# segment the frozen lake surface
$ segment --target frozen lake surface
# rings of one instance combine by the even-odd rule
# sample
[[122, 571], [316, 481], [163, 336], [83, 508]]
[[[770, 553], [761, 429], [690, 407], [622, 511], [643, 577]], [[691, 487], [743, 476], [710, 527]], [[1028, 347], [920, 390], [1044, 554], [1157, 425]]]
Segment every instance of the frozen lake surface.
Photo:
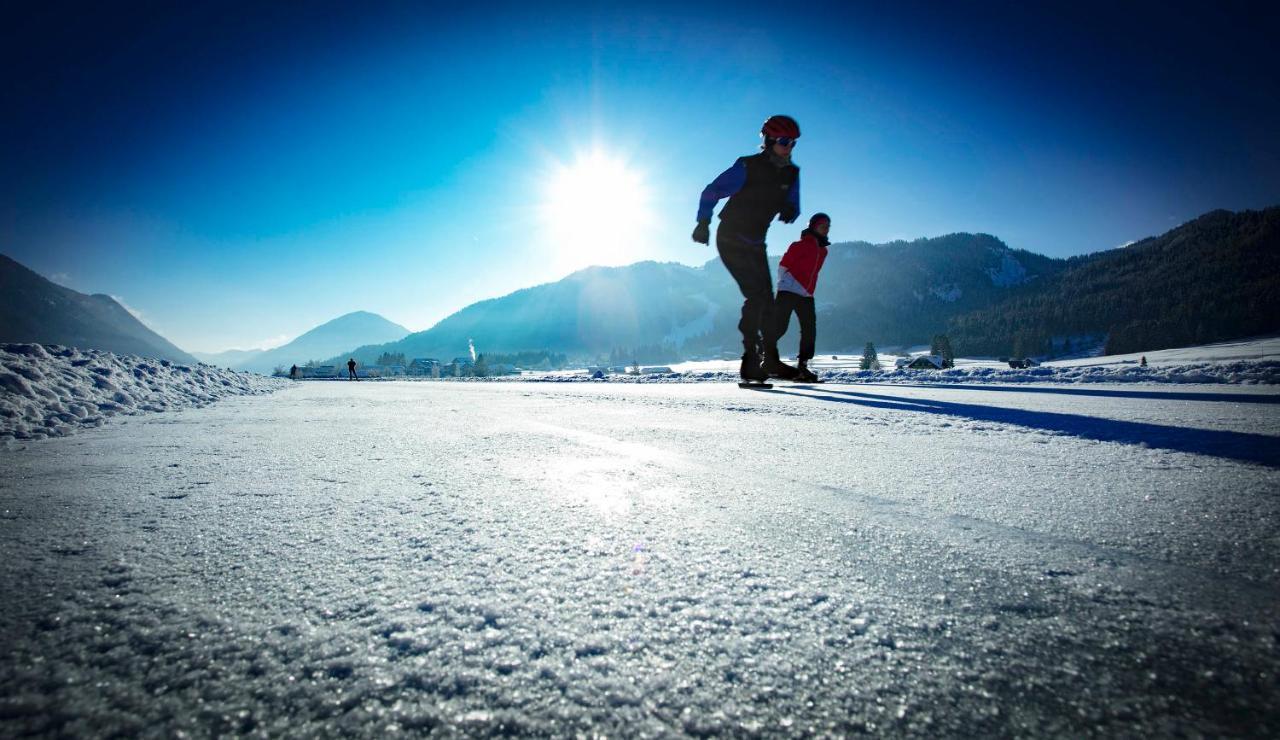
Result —
[[0, 632], [0, 735], [227, 734], [326, 736], [352, 733], [696, 735], [882, 734], [896, 736], [1280, 734], [1280, 392], [1273, 386], [779, 386], [776, 392], [741, 391], [731, 384], [382, 383], [300, 383], [273, 395], [231, 397], [208, 407], [130, 417], [68, 438], [13, 442], [0, 451]]

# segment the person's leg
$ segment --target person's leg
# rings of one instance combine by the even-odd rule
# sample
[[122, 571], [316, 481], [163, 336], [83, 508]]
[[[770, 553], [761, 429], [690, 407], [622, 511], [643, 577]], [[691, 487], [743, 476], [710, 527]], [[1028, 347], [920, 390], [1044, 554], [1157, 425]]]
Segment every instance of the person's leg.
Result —
[[786, 291], [780, 291], [772, 302], [770, 314], [766, 316], [768, 329], [762, 338], [765, 370], [772, 376], [788, 379], [795, 378], [796, 369], [782, 362], [778, 348], [778, 339], [787, 332], [791, 314], [795, 309], [800, 296]]
[[737, 283], [744, 298], [739, 325], [745, 351], [758, 356], [765, 345], [762, 340], [773, 336], [772, 317], [772, 306], [773, 298], [771, 280], [764, 244], [746, 241], [739, 236], [722, 230], [717, 230], [717, 250], [726, 267]]
[[773, 308], [774, 300], [772, 281], [764, 241], [750, 241], [722, 229], [717, 231], [717, 247], [722, 259], [737, 282], [744, 296], [744, 301], [739, 328], [742, 334], [746, 353], [762, 356], [766, 374], [784, 378], [794, 377], [795, 369], [780, 362], [776, 344], [776, 328]]
[[796, 301], [802, 297], [788, 291], [779, 291], [776, 295], [774, 305], [774, 313], [775, 329], [774, 333], [775, 341], [780, 341], [786, 334], [788, 330], [792, 313], [796, 311]]
[[798, 357], [799, 362], [806, 363], [814, 357], [816, 342], [816, 318], [815, 299], [811, 297], [800, 297], [796, 306], [796, 310], [800, 327], [800, 353]]

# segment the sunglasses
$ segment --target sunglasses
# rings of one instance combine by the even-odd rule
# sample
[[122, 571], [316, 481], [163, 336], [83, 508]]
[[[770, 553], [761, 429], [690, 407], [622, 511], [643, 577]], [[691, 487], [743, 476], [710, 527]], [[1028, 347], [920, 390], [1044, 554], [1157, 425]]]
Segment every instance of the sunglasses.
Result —
[[775, 139], [775, 143], [784, 147], [794, 146], [797, 142], [799, 138], [785, 137], [778, 137]]

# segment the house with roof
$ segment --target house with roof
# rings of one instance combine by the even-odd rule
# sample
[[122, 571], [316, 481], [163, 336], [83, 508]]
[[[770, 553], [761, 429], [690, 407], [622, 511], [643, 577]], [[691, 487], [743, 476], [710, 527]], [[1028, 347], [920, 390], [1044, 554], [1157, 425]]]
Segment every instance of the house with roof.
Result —
[[410, 376], [439, 378], [441, 374], [442, 364], [440, 360], [433, 358], [414, 358], [407, 367], [405, 373]]
[[895, 363], [896, 369], [931, 370], [939, 370], [943, 369], [944, 361], [940, 355], [922, 355], [914, 357], [907, 357], [899, 358]]

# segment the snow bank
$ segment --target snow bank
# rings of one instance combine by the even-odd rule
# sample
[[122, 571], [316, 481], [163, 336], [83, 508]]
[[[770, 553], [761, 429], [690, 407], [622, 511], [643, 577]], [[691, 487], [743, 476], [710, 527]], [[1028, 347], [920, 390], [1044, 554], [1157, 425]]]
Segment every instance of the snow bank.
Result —
[[[908, 384], [929, 383], [957, 384], [1092, 383], [1227, 384], [1280, 384], [1280, 360], [1209, 362], [1175, 365], [1142, 367], [1138, 365], [1069, 367], [1044, 366], [1024, 369], [1009, 369], [986, 366], [959, 367], [940, 371], [914, 370], [818, 370], [818, 375], [827, 382]], [[610, 375], [604, 379], [592, 381], [589, 375], [567, 373], [524, 376], [520, 380], [549, 382], [725, 382], [737, 380], [736, 374], [722, 371], [693, 371], [644, 376]]]
[[1275, 384], [1280, 383], [1280, 361], [1265, 361], [1211, 362], [1153, 367], [1130, 366], [1040, 367], [1021, 369], [1007, 369], [988, 367], [967, 367], [936, 371], [844, 371], [828, 373], [826, 379], [841, 382], [914, 383], [923, 381], [933, 383], [994, 383], [1007, 384], [1047, 382], [1072, 384], [1077, 383]]
[[203, 406], [228, 396], [268, 393], [283, 387], [288, 381], [200, 365], [191, 367], [161, 360], [52, 345], [26, 344], [0, 344], [0, 438], [35, 439], [67, 435], [80, 428], [101, 426], [109, 416]]

